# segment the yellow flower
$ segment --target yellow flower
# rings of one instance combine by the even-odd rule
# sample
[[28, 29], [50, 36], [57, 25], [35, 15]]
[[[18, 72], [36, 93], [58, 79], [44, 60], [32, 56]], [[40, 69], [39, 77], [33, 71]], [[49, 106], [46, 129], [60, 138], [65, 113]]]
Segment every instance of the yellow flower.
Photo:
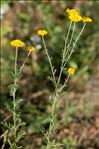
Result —
[[45, 30], [39, 30], [37, 31], [38, 35], [43, 36], [44, 36], [49, 33]]
[[92, 19], [88, 17], [83, 17], [82, 20], [83, 22], [87, 22], [88, 23], [92, 22]]
[[66, 9], [67, 14], [68, 12], [69, 18], [72, 22], [78, 22], [82, 20], [82, 17], [81, 17], [79, 12], [75, 9], [68, 9], [70, 8]]
[[37, 49], [36, 48], [32, 46], [28, 46], [27, 49], [29, 52], [33, 52]]
[[75, 74], [75, 69], [71, 68], [68, 68], [67, 72], [71, 75]]
[[16, 47], [22, 47], [26, 44], [24, 42], [18, 39], [14, 40], [13, 40], [10, 42], [11, 46]]
[[67, 8], [66, 11], [69, 15], [74, 14], [79, 14], [79, 12], [75, 9], [71, 9]]
[[78, 22], [82, 20], [82, 17], [81, 16], [76, 14], [77, 15], [70, 15], [69, 18], [72, 22]]

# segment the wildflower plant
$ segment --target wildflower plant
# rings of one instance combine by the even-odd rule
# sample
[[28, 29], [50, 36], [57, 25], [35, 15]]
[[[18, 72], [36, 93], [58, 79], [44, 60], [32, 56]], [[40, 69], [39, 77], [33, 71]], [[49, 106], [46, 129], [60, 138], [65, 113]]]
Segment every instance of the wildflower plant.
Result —
[[[65, 39], [64, 47], [62, 51], [62, 57], [60, 71], [58, 78], [57, 80], [56, 74], [56, 70], [53, 65], [52, 63], [52, 59], [49, 54], [48, 51], [47, 46], [46, 48], [45, 37], [43, 37], [49, 33], [47, 31], [43, 29], [44, 30], [38, 30], [37, 33], [41, 36], [45, 51], [46, 54], [48, 59], [51, 71], [51, 76], [49, 77], [50, 79], [53, 83], [55, 88], [54, 89], [54, 93], [50, 98], [52, 102], [51, 109], [52, 107], [51, 114], [51, 118], [48, 131], [43, 132], [46, 138], [47, 142], [46, 149], [53, 149], [57, 148], [62, 144], [57, 143], [54, 137], [54, 134], [57, 129], [58, 125], [56, 110], [57, 112], [57, 101], [64, 88], [67, 86], [67, 83], [70, 77], [70, 76], [75, 74], [75, 69], [73, 68], [69, 68], [67, 69], [67, 64], [69, 60], [70, 59], [76, 45], [86, 25], [86, 23], [88, 23], [92, 22], [92, 19], [87, 17], [82, 17], [79, 12], [75, 9], [69, 9], [70, 8], [66, 9], [66, 11], [68, 13], [68, 17], [70, 21], [70, 23], [68, 31], [66, 36]], [[81, 21], [83, 22], [83, 26], [81, 30], [78, 34], [77, 38], [75, 40], [74, 38], [76, 23]], [[61, 82], [62, 73], [65, 71], [63, 70], [67, 70], [67, 78], [65, 80], [63, 84], [59, 83]], [[71, 36], [70, 34], [71, 28], [72, 30]], [[70, 40], [69, 38], [70, 36]]]
[[[73, 9], [67, 9], [66, 12], [68, 13], [68, 17], [70, 21], [69, 29], [65, 38], [64, 47], [62, 51], [61, 64], [60, 70], [58, 78], [56, 76], [56, 71], [57, 71], [54, 67], [52, 63], [52, 59], [49, 54], [45, 41], [45, 37], [48, 33], [48, 31], [44, 30], [38, 30], [37, 33], [40, 37], [41, 36], [45, 51], [45, 52], [47, 56], [51, 71], [51, 75], [49, 78], [52, 82], [54, 85], [54, 91], [53, 95], [50, 96], [51, 102], [51, 114], [49, 127], [48, 131], [43, 132], [46, 139], [46, 147], [43, 148], [50, 149], [56, 149], [63, 144], [61, 144], [57, 143], [54, 137], [54, 133], [55, 133], [58, 127], [57, 112], [57, 102], [59, 97], [63, 90], [67, 85], [67, 83], [70, 77], [75, 74], [75, 69], [73, 68], [67, 68], [67, 64], [71, 57], [71, 56], [73, 53], [76, 45], [86, 25], [86, 23], [88, 23], [92, 22], [92, 19], [90, 18], [85, 17], [81, 16], [79, 12], [77, 10]], [[21, 47], [25, 46], [25, 43], [22, 41], [18, 39], [17, 39], [10, 42], [11, 46], [15, 47], [16, 50], [14, 68], [14, 72], [12, 72], [12, 76], [14, 81], [14, 83], [10, 85], [9, 90], [10, 88], [10, 94], [12, 97], [13, 98], [11, 108], [9, 105], [8, 109], [12, 114], [12, 123], [6, 123], [8, 122], [3, 123], [6, 128], [7, 128], [3, 135], [2, 135], [4, 139], [2, 148], [4, 148], [6, 144], [7, 143], [8, 143], [11, 149], [16, 149], [21, 148], [19, 140], [22, 139], [25, 134], [24, 127], [25, 123], [21, 121], [20, 106], [23, 100], [21, 99], [17, 99], [18, 81], [21, 79], [22, 71], [28, 58], [30, 54], [36, 50], [36, 48], [32, 46], [28, 46], [27, 49], [28, 53], [26, 58], [21, 66], [18, 68], [17, 64], [18, 54], [19, 47]], [[76, 23], [81, 21], [83, 22], [83, 26], [81, 30], [78, 34], [77, 38], [75, 40], [74, 38]], [[61, 81], [62, 73], [65, 71], [67, 74], [67, 76], [63, 83], [61, 83]], [[72, 28], [72, 32], [70, 35], [71, 30]]]
[[20, 144], [20, 140], [24, 137], [25, 133], [24, 127], [25, 125], [26, 124], [22, 121], [21, 116], [20, 106], [23, 100], [21, 99], [17, 99], [17, 95], [16, 95], [18, 88], [18, 81], [20, 80], [22, 71], [25, 65], [26, 61], [30, 54], [30, 53], [35, 51], [36, 49], [36, 48], [32, 46], [28, 46], [27, 48], [28, 52], [27, 56], [23, 63], [20, 67], [19, 70], [17, 66], [18, 53], [19, 47], [21, 47], [25, 46], [25, 43], [22, 41], [17, 39], [15, 40], [14, 40], [10, 42], [11, 46], [15, 47], [16, 51], [15, 58], [14, 68], [14, 72], [12, 72], [12, 76], [14, 80], [14, 83], [9, 86], [10, 91], [10, 95], [11, 95], [13, 99], [12, 104], [11, 106], [8, 106], [8, 110], [11, 112], [12, 116], [12, 123], [8, 123], [6, 122], [2, 124], [7, 128], [7, 129], [2, 136], [3, 136], [4, 139], [2, 148], [4, 148], [7, 142], [9, 144], [10, 148], [11, 149], [15, 149], [22, 148], [22, 146]]

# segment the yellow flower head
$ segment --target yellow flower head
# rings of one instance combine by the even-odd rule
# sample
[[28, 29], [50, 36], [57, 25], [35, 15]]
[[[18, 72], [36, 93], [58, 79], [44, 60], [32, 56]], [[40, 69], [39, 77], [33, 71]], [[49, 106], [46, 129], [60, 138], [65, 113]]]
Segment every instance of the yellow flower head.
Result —
[[78, 22], [82, 20], [82, 17], [81, 17], [79, 12], [75, 9], [68, 9], [70, 8], [66, 9], [67, 14], [68, 12], [69, 18], [72, 22]]
[[27, 49], [29, 52], [33, 52], [37, 49], [36, 48], [32, 46], [28, 46]]
[[22, 47], [26, 44], [22, 41], [17, 39], [15, 40], [13, 40], [10, 42], [11, 46], [18, 47]]
[[69, 72], [67, 73], [71, 75], [75, 74], [75, 69], [72, 68], [68, 68], [67, 72]]
[[45, 30], [39, 30], [37, 31], [38, 35], [43, 36], [44, 36], [49, 33]]
[[78, 22], [82, 20], [82, 17], [79, 15], [70, 15], [69, 18], [72, 22]]
[[66, 11], [69, 15], [75, 14], [79, 14], [79, 12], [75, 9], [71, 9], [67, 8]]
[[91, 23], [92, 21], [92, 19], [88, 17], [83, 17], [82, 20], [84, 22]]

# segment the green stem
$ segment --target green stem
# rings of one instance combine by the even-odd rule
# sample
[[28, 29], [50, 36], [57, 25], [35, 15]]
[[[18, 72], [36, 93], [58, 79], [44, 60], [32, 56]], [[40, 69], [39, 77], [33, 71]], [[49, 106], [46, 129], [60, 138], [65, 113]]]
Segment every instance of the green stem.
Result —
[[84, 24], [81, 31], [75, 41], [73, 45], [73, 49], [74, 48], [81, 35], [86, 25], [86, 23], [84, 23]]
[[16, 88], [17, 74], [17, 62], [18, 52], [18, 48], [16, 46], [16, 50], [15, 63], [15, 72], [14, 85], [15, 88], [13, 94], [13, 105], [14, 111], [13, 115], [14, 129], [14, 149], [16, 148]]
[[51, 120], [48, 132], [47, 144], [46, 149], [51, 149], [51, 138], [54, 130], [53, 126], [55, 125], [54, 119], [56, 106], [58, 94], [55, 94], [53, 101], [52, 108], [51, 116]]
[[76, 25], [74, 21], [73, 28], [73, 30], [70, 41], [68, 45], [70, 47], [71, 44], [74, 36], [75, 28]]
[[74, 21], [73, 30], [70, 41], [67, 47], [67, 50], [65, 54], [65, 59], [70, 49], [70, 46], [72, 42], [74, 35], [75, 27], [76, 25]]
[[65, 43], [62, 57], [62, 61], [61, 65], [60, 72], [56, 86], [56, 90], [58, 86], [59, 85], [62, 73], [63, 69], [63, 67], [65, 56], [67, 45], [67, 43], [69, 36], [71, 28], [72, 22], [70, 22], [70, 23], [67, 35], [65, 39]]
[[19, 72], [20, 72], [21, 75], [22, 69], [23, 69], [28, 58], [31, 52], [28, 52], [27, 56], [22, 65], [20, 68]]
[[70, 74], [69, 74], [61, 88], [60, 91], [61, 92], [66, 85], [70, 77]]
[[74, 50], [75, 46], [81, 35], [85, 27], [86, 23], [84, 23], [84, 24], [81, 31], [75, 41], [71, 50], [70, 54], [69, 54], [67, 59], [65, 63], [64, 62], [64, 67], [66, 67], [66, 65], [72, 54]]
[[45, 42], [44, 37], [42, 35], [42, 39], [45, 51], [48, 58], [48, 59], [50, 66], [53, 78], [55, 85], [56, 83], [56, 82], [54, 70], [52, 64], [51, 59], [48, 52]]
[[18, 51], [18, 47], [16, 47], [16, 51], [15, 60], [15, 77], [17, 73], [17, 63]]
[[14, 149], [16, 148], [16, 107], [15, 103], [16, 105], [15, 100], [16, 100], [15, 97], [15, 92], [13, 95], [13, 101], [14, 111], [13, 115], [14, 127]]
[[65, 44], [63, 54], [64, 59], [65, 58], [64, 55], [66, 53], [67, 47], [67, 43], [69, 36], [72, 24], [72, 22], [70, 22], [70, 23], [67, 35], [65, 39]]

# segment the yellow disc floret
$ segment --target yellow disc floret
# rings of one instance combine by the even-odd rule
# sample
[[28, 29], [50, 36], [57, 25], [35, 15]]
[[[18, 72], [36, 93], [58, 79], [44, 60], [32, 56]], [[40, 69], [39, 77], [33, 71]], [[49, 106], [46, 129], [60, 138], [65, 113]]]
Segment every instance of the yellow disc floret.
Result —
[[79, 14], [79, 12], [75, 9], [71, 9], [67, 8], [66, 11], [69, 15], [74, 14]]
[[29, 52], [33, 52], [37, 49], [36, 48], [32, 46], [28, 46], [27, 49]]
[[14, 40], [13, 40], [10, 42], [11, 46], [18, 47], [22, 47], [26, 44], [24, 42], [18, 39]]
[[71, 75], [75, 74], [75, 69], [72, 68], [68, 68], [67, 72], [69, 72], [67, 73]]
[[18, 39], [14, 40], [13, 39], [10, 43], [12, 46], [17, 47], [22, 47], [26, 44], [24, 42]]
[[79, 15], [70, 15], [69, 18], [72, 22], [78, 22], [82, 20], [82, 17]]
[[92, 19], [88, 17], [83, 17], [82, 20], [83, 22], [90, 23], [92, 22]]
[[45, 30], [39, 30], [37, 31], [38, 35], [43, 36], [44, 36], [49, 33]]
[[66, 9], [66, 13], [67, 12], [69, 16], [68, 16], [71, 21], [74, 22], [78, 22], [82, 20], [82, 17], [81, 17], [79, 12], [75, 9], [68, 9], [70, 8]]

